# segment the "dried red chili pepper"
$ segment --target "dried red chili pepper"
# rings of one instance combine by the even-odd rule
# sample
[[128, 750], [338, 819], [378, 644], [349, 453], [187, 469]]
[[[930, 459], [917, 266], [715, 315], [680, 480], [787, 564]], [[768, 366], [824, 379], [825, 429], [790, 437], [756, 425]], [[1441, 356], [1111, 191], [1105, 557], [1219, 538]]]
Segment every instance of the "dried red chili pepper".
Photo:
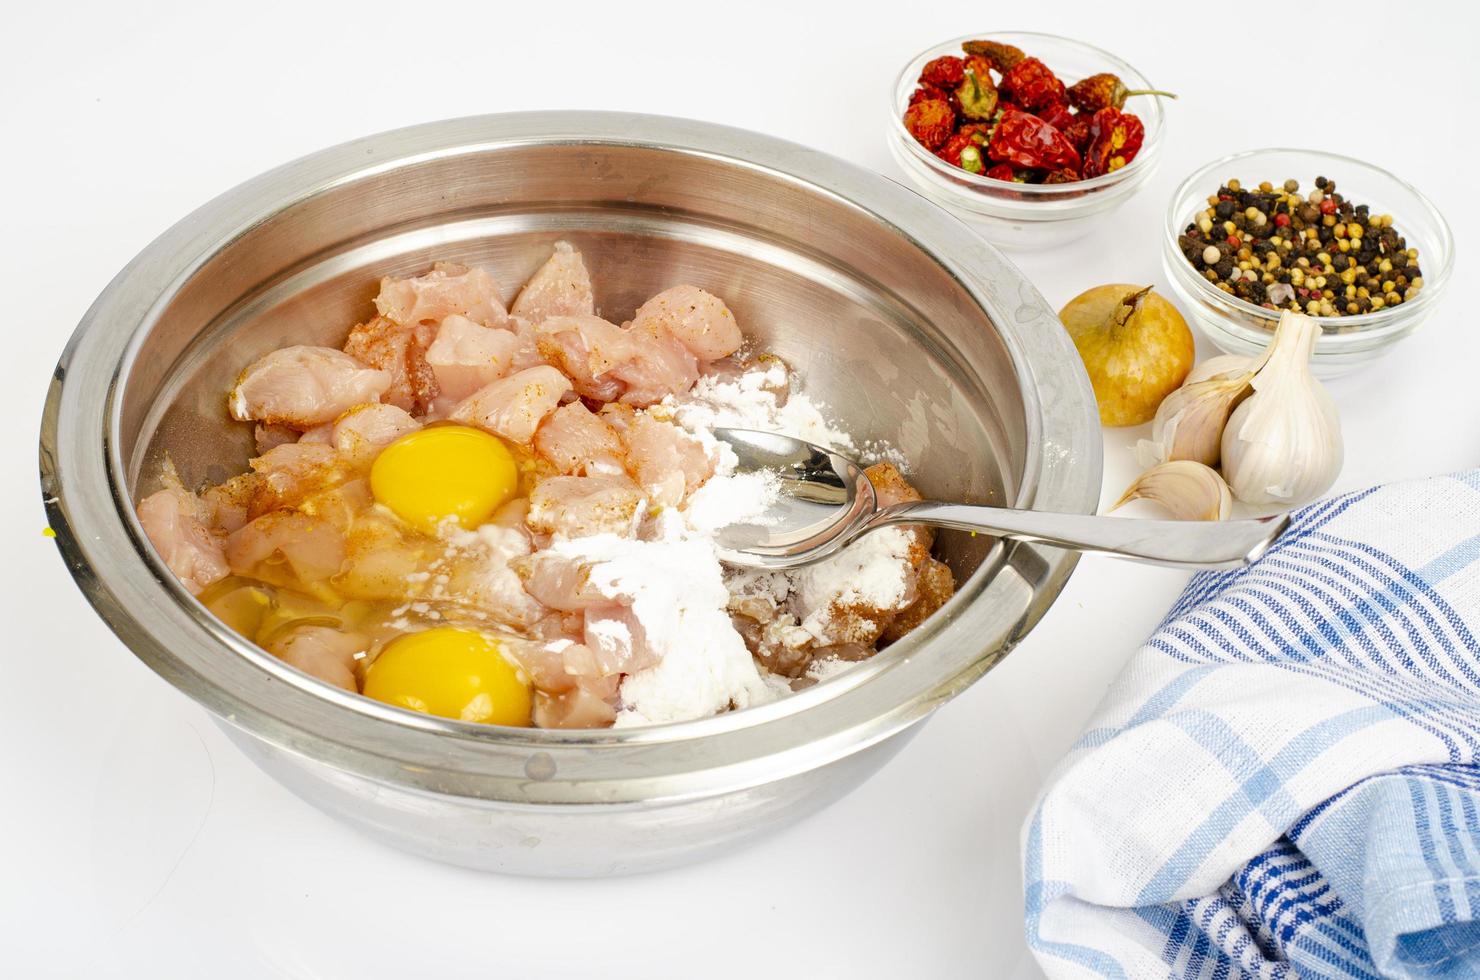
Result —
[[1002, 181], [1011, 182], [1023, 182], [1017, 178], [1013, 167], [1006, 162], [997, 164], [985, 171], [984, 176]]
[[1082, 156], [1091, 143], [1091, 114], [1081, 114], [1074, 117], [1073, 121], [1060, 130]]
[[910, 95], [908, 105], [913, 105], [921, 101], [932, 100], [949, 101], [949, 97], [947, 92], [933, 85], [923, 84]]
[[936, 151], [936, 155], [954, 166], [961, 166], [962, 162], [961, 154], [964, 149], [976, 145], [969, 134], [963, 134], [958, 132], [948, 138], [946, 142]]
[[993, 128], [990, 123], [982, 122], [964, 124], [957, 130], [957, 134], [969, 136], [976, 145], [983, 146], [988, 142]]
[[1058, 103], [1067, 102], [1067, 93], [1063, 84], [1044, 63], [1037, 59], [1029, 57], [1022, 60], [1003, 75], [999, 87], [1004, 94], [1029, 112]]
[[955, 92], [962, 116], [976, 120], [986, 120], [991, 118], [996, 110], [998, 99], [997, 89], [988, 74], [978, 75], [975, 71], [969, 70], [965, 74], [964, 79]]
[[961, 83], [964, 75], [964, 60], [951, 54], [933, 59], [925, 65], [919, 78], [919, 82], [947, 89], [953, 88]]
[[1064, 103], [1059, 103], [1044, 108], [1035, 113], [1041, 119], [1062, 132], [1072, 123], [1075, 117], [1069, 106]]
[[989, 157], [994, 160], [1009, 162], [1023, 168], [1054, 169], [1065, 167], [1080, 168], [1082, 159], [1067, 138], [1056, 129], [1030, 113], [1009, 109], [1002, 116], [987, 147]]
[[955, 115], [948, 103], [942, 100], [933, 99], [919, 102], [907, 108], [904, 118], [904, 123], [909, 132], [923, 145], [930, 150], [936, 150], [949, 139], [955, 127]]
[[990, 73], [995, 67], [990, 59], [977, 55], [968, 55], [964, 60], [964, 71], [976, 72], [979, 77], [990, 78]]
[[1076, 169], [1068, 168], [1062, 168], [1049, 172], [1044, 178], [1042, 183], [1047, 184], [1056, 184], [1077, 182], [1083, 179], [1080, 174]]
[[963, 51], [969, 55], [977, 56], [987, 59], [993, 68], [1002, 74], [1011, 69], [1027, 57], [1022, 50], [1011, 45], [985, 40], [973, 40], [962, 43]]
[[1175, 94], [1161, 90], [1147, 89], [1131, 90], [1113, 73], [1100, 73], [1084, 79], [1069, 87], [1067, 91], [1070, 104], [1084, 112], [1094, 112], [1106, 107], [1122, 109], [1128, 97], [1140, 95], [1153, 95], [1177, 99]]
[[1083, 172], [1085, 177], [1096, 177], [1123, 167], [1134, 159], [1144, 140], [1144, 126], [1136, 116], [1122, 112], [1112, 107], [1106, 107], [1095, 112], [1091, 118], [1090, 128], [1091, 142], [1084, 159]]

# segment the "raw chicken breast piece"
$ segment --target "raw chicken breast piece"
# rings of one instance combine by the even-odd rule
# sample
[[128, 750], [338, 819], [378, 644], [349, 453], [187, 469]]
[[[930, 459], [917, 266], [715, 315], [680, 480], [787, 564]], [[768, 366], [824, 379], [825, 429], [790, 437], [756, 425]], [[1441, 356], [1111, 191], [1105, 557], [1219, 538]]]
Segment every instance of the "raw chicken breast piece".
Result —
[[248, 510], [254, 516], [279, 508], [296, 505], [308, 495], [332, 488], [352, 478], [352, 474], [331, 445], [299, 442], [281, 445], [248, 462], [257, 478]]
[[403, 326], [385, 317], [377, 317], [352, 329], [344, 346], [344, 351], [365, 364], [388, 373], [393, 381], [383, 396], [383, 400], [409, 412], [420, 414], [427, 412], [438, 393], [438, 380], [426, 359], [426, 352], [435, 332], [435, 327], [428, 325]]
[[625, 471], [625, 448], [616, 430], [578, 401], [559, 407], [541, 426], [535, 435], [534, 444], [537, 453], [553, 464], [560, 473], [567, 475], [617, 474]]
[[300, 441], [300, 432], [288, 426], [276, 424], [266, 425], [259, 423], [254, 428], [254, 439], [256, 454], [260, 456], [280, 445]]
[[538, 349], [541, 355], [571, 378], [577, 393], [584, 397], [603, 402], [616, 400], [625, 390], [624, 384], [609, 373], [625, 361], [638, 355], [632, 334], [598, 316], [551, 316], [538, 325], [536, 332]]
[[340, 532], [328, 521], [292, 510], [276, 510], [248, 523], [227, 538], [225, 554], [233, 572], [274, 584], [291, 587], [321, 583], [341, 571], [346, 556], [345, 541]]
[[365, 650], [369, 641], [363, 636], [320, 625], [298, 625], [290, 628], [268, 644], [267, 649], [281, 660], [312, 676], [353, 693], [358, 691], [354, 672], [355, 654]]
[[448, 591], [464, 604], [488, 614], [501, 623], [521, 629], [530, 628], [550, 612], [527, 591], [511, 563], [530, 554], [533, 546], [524, 527], [487, 523], [475, 531], [476, 543], [469, 543], [461, 549], [469, 558], [453, 565]]
[[404, 326], [439, 322], [451, 315], [461, 315], [487, 327], [502, 327], [507, 317], [498, 284], [486, 270], [449, 262], [437, 262], [430, 273], [414, 278], [383, 277], [375, 304], [380, 315]]
[[442, 321], [435, 339], [426, 351], [425, 360], [432, 370], [441, 395], [455, 401], [460, 401], [486, 385], [508, 374], [522, 345], [521, 338], [514, 332], [482, 326], [462, 315], [450, 315]]
[[255, 420], [270, 424], [282, 424], [301, 430], [332, 421], [354, 405], [378, 400], [390, 388], [393, 378], [387, 372], [367, 367], [349, 354], [330, 348], [306, 346], [293, 346], [270, 352], [243, 371], [229, 396], [230, 413], [238, 420]]
[[604, 534], [630, 537], [634, 535], [643, 515], [645, 499], [642, 490], [625, 475], [567, 476], [547, 477], [536, 484], [529, 498], [528, 527], [535, 532], [572, 538]]
[[687, 391], [699, 377], [699, 362], [692, 353], [667, 332], [654, 328], [623, 328], [593, 315], [548, 318], [538, 326], [540, 354], [572, 378], [576, 391], [584, 397], [604, 402], [617, 400], [640, 407], [653, 404], [667, 395]]
[[629, 605], [613, 604], [608, 606], [596, 606], [585, 610], [583, 647], [594, 662], [593, 666], [580, 665], [579, 673], [607, 676], [633, 673], [655, 665], [662, 658], [649, 647], [645, 631]]
[[351, 409], [337, 420], [331, 431], [330, 445], [342, 456], [360, 465], [370, 462], [381, 449], [403, 435], [420, 428], [421, 424], [403, 409], [390, 404], [367, 404]]
[[669, 333], [702, 361], [711, 361], [725, 357], [739, 349], [744, 339], [733, 315], [724, 302], [716, 296], [692, 285], [679, 285], [663, 291], [652, 297], [636, 311], [632, 323], [633, 329], [659, 329]]
[[657, 403], [667, 396], [681, 394], [693, 387], [701, 374], [699, 360], [672, 335], [660, 330], [633, 327], [626, 330], [633, 340], [636, 353], [611, 371], [611, 376], [621, 381], [627, 387], [619, 399], [624, 403], [644, 407]]
[[449, 415], [452, 420], [474, 425], [517, 443], [529, 444], [541, 422], [557, 407], [564, 395], [573, 389], [569, 379], [554, 367], [546, 365], [525, 370], [487, 385], [459, 403]]
[[529, 556], [512, 563], [526, 590], [545, 606], [564, 612], [579, 612], [591, 606], [611, 605], [612, 600], [589, 581], [590, 563], [550, 551], [537, 551]]
[[594, 298], [590, 278], [580, 253], [563, 240], [554, 244], [553, 254], [523, 287], [510, 310], [511, 315], [524, 318], [536, 325], [551, 316], [589, 315], [594, 314]]
[[616, 712], [609, 698], [604, 698], [584, 684], [579, 684], [570, 690], [559, 694], [550, 694], [543, 691], [536, 691], [533, 713], [534, 723], [541, 728], [558, 728], [573, 729], [607, 727], [615, 720]]
[[206, 510], [200, 499], [174, 481], [169, 485], [146, 498], [138, 505], [138, 516], [145, 533], [168, 567], [193, 595], [230, 573], [221, 539], [208, 527]]
[[629, 465], [638, 483], [654, 504], [661, 506], [677, 506], [688, 494], [701, 485], [713, 474], [715, 465], [704, 445], [673, 423], [654, 418], [645, 413], [635, 413], [622, 436], [627, 449]]

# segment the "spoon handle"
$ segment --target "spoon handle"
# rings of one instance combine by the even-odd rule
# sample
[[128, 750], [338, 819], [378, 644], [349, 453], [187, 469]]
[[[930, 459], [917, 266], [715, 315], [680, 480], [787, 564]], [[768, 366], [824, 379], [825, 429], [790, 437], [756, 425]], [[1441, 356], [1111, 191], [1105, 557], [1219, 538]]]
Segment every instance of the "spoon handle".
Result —
[[1002, 537], [1057, 546], [1084, 552], [1096, 552], [1152, 564], [1191, 569], [1237, 568], [1258, 559], [1289, 523], [1289, 515], [1219, 522], [1144, 520], [920, 501], [897, 504], [880, 510], [866, 522], [864, 531], [887, 525], [914, 523], [983, 532]]

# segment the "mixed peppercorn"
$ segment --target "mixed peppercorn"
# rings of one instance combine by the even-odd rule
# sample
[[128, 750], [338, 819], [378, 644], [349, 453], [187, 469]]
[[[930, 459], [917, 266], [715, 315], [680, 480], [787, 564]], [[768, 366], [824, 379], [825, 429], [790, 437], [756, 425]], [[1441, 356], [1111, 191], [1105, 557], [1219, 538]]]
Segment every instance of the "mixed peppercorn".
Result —
[[1171, 95], [1153, 90], [1131, 90], [1114, 74], [1097, 74], [1067, 87], [1044, 63], [1013, 46], [985, 40], [963, 43], [964, 58], [948, 54], [926, 63], [904, 114], [905, 127], [922, 145], [947, 162], [969, 172], [1004, 181], [1023, 183], [1066, 183], [1094, 177], [1122, 168], [1133, 160], [1144, 142], [1144, 126], [1137, 116], [1122, 111], [1127, 97], [1144, 94]]
[[1180, 249], [1191, 264], [1220, 289], [1256, 305], [1327, 317], [1366, 314], [1413, 300], [1424, 285], [1416, 249], [1407, 247], [1390, 214], [1372, 215], [1367, 205], [1354, 205], [1336, 191], [1336, 182], [1317, 176], [1314, 190], [1302, 195], [1298, 181], [1291, 179], [1278, 186], [1266, 181], [1246, 190], [1238, 180], [1230, 180], [1207, 199], [1208, 205], [1178, 238]]

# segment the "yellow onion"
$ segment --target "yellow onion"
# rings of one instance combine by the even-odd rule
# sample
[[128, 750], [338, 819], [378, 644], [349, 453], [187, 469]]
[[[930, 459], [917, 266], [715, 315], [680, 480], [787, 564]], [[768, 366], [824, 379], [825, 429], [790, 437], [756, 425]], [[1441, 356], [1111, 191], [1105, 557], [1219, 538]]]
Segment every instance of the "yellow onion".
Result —
[[1095, 393], [1102, 425], [1129, 426], [1150, 422], [1164, 398], [1180, 386], [1192, 367], [1195, 353], [1193, 336], [1181, 314], [1171, 303], [1147, 287], [1124, 284], [1110, 284], [1092, 288], [1071, 300], [1059, 315], [1083, 361]]

